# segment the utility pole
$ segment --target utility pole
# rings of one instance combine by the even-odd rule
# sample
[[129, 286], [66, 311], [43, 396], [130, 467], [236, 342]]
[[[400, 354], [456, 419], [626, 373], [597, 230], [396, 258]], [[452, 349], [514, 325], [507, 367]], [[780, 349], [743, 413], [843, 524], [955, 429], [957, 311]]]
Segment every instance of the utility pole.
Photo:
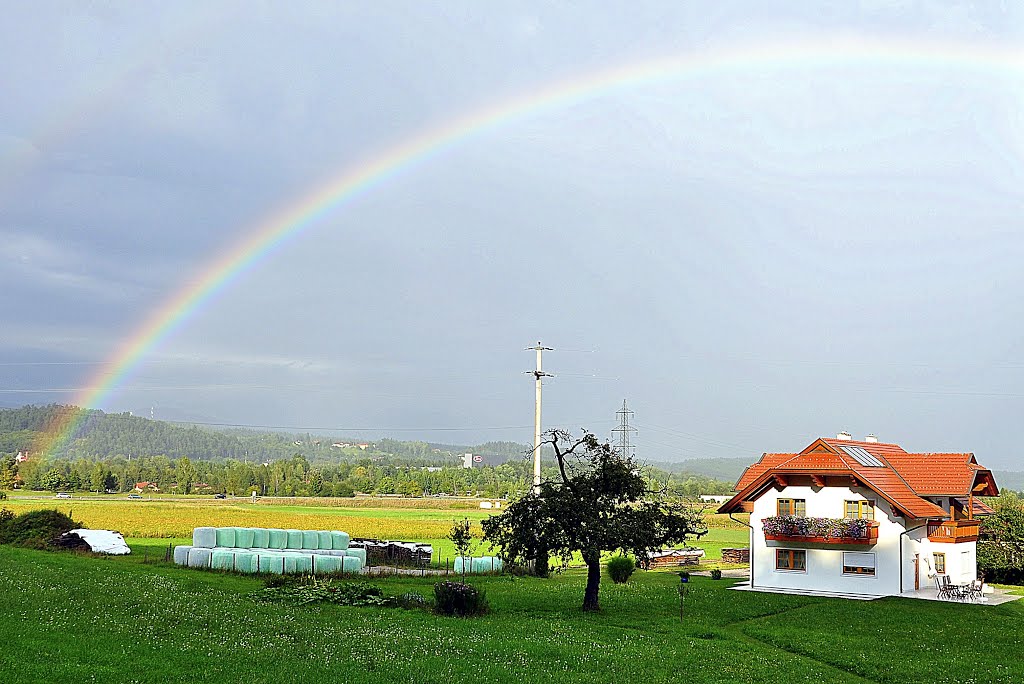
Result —
[[542, 351], [551, 351], [555, 349], [543, 346], [539, 340], [535, 346], [525, 349], [536, 351], [536, 368], [532, 373], [535, 378], [535, 412], [534, 435], [534, 493], [539, 496], [541, 479], [541, 419], [542, 397], [542, 378], [554, 376], [542, 370]]
[[634, 455], [633, 451], [634, 447], [630, 443], [630, 434], [637, 434], [637, 430], [629, 425], [629, 420], [635, 413], [627, 408], [626, 400], [624, 399], [622, 407], [615, 414], [620, 417], [618, 426], [611, 431], [617, 434], [617, 440], [619, 453], [622, 458], [628, 458]]

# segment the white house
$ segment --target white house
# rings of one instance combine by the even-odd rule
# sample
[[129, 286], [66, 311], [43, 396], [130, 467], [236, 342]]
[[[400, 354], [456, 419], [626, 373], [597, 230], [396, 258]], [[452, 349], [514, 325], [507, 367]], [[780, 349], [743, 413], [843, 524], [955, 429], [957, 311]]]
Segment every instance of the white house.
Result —
[[736, 484], [737, 494], [719, 508], [720, 513], [750, 512], [751, 588], [836, 592], [874, 596], [897, 595], [935, 584], [934, 576], [946, 573], [955, 584], [976, 580], [976, 545], [980, 516], [993, 511], [974, 497], [999, 495], [992, 473], [978, 464], [972, 453], [909, 453], [896, 444], [879, 443], [873, 436], [856, 442], [845, 432], [833, 439], [819, 439], [798, 453], [764, 454], [758, 462], [747, 468]]

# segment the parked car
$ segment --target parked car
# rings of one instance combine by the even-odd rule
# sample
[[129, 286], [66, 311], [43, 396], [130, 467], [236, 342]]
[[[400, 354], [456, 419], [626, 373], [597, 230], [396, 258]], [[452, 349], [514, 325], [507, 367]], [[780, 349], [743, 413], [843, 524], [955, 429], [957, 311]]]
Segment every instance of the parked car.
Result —
[[126, 497], [129, 499], [140, 500], [144, 499], [142, 495], [138, 493], [131, 493]]
[[223, 493], [219, 493], [214, 495], [215, 500], [216, 499], [226, 499], [227, 495]]
[[55, 496], [56, 499], [72, 499], [72, 494], [65, 492], [58, 492]]

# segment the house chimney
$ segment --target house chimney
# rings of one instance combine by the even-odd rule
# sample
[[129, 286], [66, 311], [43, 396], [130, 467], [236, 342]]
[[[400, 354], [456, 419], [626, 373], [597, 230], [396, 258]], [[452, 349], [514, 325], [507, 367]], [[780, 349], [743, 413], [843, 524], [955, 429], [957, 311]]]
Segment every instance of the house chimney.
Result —
[[878, 437], [873, 434], [869, 434], [865, 437], [865, 441], [869, 443], [877, 443], [878, 441]]
[[836, 439], [845, 441], [852, 440], [852, 436], [849, 432], [843, 431], [836, 434]]

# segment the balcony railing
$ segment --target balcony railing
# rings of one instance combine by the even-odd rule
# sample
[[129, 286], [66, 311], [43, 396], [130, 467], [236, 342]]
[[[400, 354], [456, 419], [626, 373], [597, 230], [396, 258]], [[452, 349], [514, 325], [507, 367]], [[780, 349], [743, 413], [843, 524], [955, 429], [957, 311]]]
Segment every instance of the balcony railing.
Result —
[[762, 523], [766, 540], [812, 543], [839, 544], [876, 544], [878, 536], [878, 521], [857, 519], [822, 518], [795, 516], [774, 516], [763, 519]]
[[951, 543], [978, 541], [980, 521], [976, 520], [957, 520], [955, 521], [930, 522], [928, 526], [928, 539], [933, 542]]

